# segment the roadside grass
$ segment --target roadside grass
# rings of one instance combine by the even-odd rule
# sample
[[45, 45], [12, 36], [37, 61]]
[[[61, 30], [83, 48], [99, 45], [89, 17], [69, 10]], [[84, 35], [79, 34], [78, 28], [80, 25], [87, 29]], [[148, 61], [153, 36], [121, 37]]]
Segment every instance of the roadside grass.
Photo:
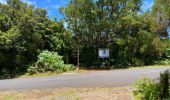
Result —
[[136, 83], [137, 82], [134, 83], [129, 86], [131, 89], [129, 89], [130, 93], [133, 98], [133, 100], [141, 100], [141, 97], [143, 97], [143, 94], [142, 93], [138, 93], [137, 95], [136, 91], [136, 87], [135, 89]]
[[141, 94], [135, 95], [134, 93], [134, 96], [135, 100], [142, 100], [140, 99], [144, 96]]
[[19, 78], [23, 78], [34, 77], [39, 77], [48, 76], [57, 75], [61, 75], [61, 73], [49, 72], [45, 72], [47, 73], [39, 73], [31, 75], [29, 73], [25, 73], [24, 75], [19, 76]]
[[[54, 76], [55, 74], [55, 76], [59, 75], [68, 74], [81, 73], [86, 73], [90, 72], [99, 71], [99, 70], [91, 70], [81, 69], [81, 67], [78, 71], [76, 70], [66, 72], [62, 73], [50, 72], [43, 73], [39, 73], [31, 75], [29, 73], [25, 73], [25, 74], [19, 76], [18, 78], [23, 78], [36, 77], [50, 76]], [[101, 71], [102, 70], [100, 70], [100, 71]]]
[[132, 100], [130, 93], [126, 87], [108, 88], [101, 88], [95, 87], [97, 88], [71, 88], [53, 89], [36, 90], [18, 91], [12, 91], [0, 92], [0, 100]]
[[73, 74], [80, 73], [84, 73], [93, 72], [91, 71], [82, 69], [78, 71], [70, 71], [62, 73], [50, 72], [42, 73], [38, 73], [31, 75], [28, 73], [26, 73], [17, 77], [18, 78], [27, 78], [36, 77], [40, 77], [53, 76], [57, 76], [67, 74]]
[[170, 67], [170, 65], [151, 65], [147, 66], [132, 66], [127, 69], [139, 69], [142, 68], [140, 69], [147, 68], [159, 68]]
[[[69, 74], [84, 73], [94, 72], [101, 71], [107, 71], [105, 70], [90, 69], [86, 69], [80, 68], [77, 72], [77, 70], [65, 72], [66, 73], [59, 73], [53, 72], [39, 73], [31, 75], [28, 73], [26, 73], [18, 77], [19, 78], [23, 78], [36, 77], [51, 76], [55, 76], [53, 75], [57, 76], [58, 75]], [[170, 67], [170, 65], [152, 65], [148, 66], [132, 66], [126, 69], [136, 69], [151, 68], [161, 68]], [[112, 69], [115, 70], [121, 70], [119, 69]]]

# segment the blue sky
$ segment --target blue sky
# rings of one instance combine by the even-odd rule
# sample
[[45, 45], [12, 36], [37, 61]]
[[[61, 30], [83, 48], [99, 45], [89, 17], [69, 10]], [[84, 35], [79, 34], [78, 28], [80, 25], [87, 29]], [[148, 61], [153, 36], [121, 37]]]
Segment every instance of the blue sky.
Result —
[[[70, 0], [23, 0], [22, 1], [30, 3], [28, 4], [33, 4], [37, 7], [43, 8], [47, 10], [48, 12], [49, 17], [52, 19], [57, 16], [57, 19], [61, 19], [62, 17], [61, 13], [59, 12], [58, 8], [62, 6], [66, 6], [69, 1]], [[142, 8], [144, 11], [147, 10], [147, 9], [152, 7], [153, 3], [154, 0], [143, 0], [144, 4], [142, 7]], [[6, 3], [6, 0], [0, 0], [1, 3]]]

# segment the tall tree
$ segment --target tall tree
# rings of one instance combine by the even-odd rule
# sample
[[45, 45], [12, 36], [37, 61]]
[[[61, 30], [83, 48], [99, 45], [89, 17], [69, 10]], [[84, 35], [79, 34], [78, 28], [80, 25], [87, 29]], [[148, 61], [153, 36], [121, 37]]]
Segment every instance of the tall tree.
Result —
[[157, 20], [163, 23], [168, 25], [169, 27], [170, 25], [170, 1], [168, 0], [155, 0], [154, 3], [153, 9], [153, 13], [157, 18]]
[[0, 72], [11, 72], [8, 74], [14, 74], [17, 69], [24, 69], [23, 65], [26, 65], [31, 62], [37, 59], [37, 54], [42, 50], [46, 49], [50, 49], [50, 42], [49, 42], [51, 38], [49, 38], [51, 35], [56, 34], [50, 29], [51, 24], [51, 20], [48, 18], [46, 10], [38, 8], [36, 8], [32, 5], [30, 5], [19, 0], [7, 0], [7, 4], [0, 4], [0, 56], [1, 54], [0, 61]]
[[[162, 50], [160, 50], [161, 46], [161, 42], [159, 38], [155, 33], [155, 26], [156, 24], [154, 18], [146, 14], [146, 15], [138, 14], [139, 11], [142, 4], [142, 0], [85, 0], [71, 0], [68, 5], [64, 8], [61, 9], [65, 17], [65, 21], [69, 24], [69, 29], [73, 32], [78, 48], [80, 48], [80, 61], [87, 66], [91, 66], [97, 61], [98, 55], [97, 57], [98, 48], [110, 48], [112, 52], [111, 53], [111, 59], [113, 66], [119, 64], [124, 66], [131, 65], [137, 63], [136, 65], [144, 64], [148, 64], [148, 63], [153, 61], [153, 55], [155, 59], [159, 58], [159, 55]], [[156, 49], [151, 50], [151, 45]], [[155, 43], [159, 43], [159, 46]], [[157, 55], [156, 52], [160, 52]], [[153, 44], [148, 44], [152, 42]], [[149, 59], [149, 62], [146, 61]]]

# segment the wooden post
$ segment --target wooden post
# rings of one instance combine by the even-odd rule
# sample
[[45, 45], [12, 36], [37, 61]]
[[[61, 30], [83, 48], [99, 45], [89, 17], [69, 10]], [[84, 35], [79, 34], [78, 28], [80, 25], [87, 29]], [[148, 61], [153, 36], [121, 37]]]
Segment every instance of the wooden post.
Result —
[[77, 38], [77, 44], [78, 42], [77, 47], [77, 68], [76, 68], [78, 72], [80, 65], [80, 41], [78, 36]]
[[80, 54], [80, 50], [78, 46], [77, 53], [77, 72], [79, 69], [79, 65], [80, 65], [79, 61], [81, 60], [79, 58]]
[[66, 64], [69, 64], [69, 53], [67, 53], [66, 56]]
[[111, 49], [109, 49], [109, 67], [111, 67], [111, 63], [110, 65], [111, 61], [111, 56], [110, 58], [111, 54]]

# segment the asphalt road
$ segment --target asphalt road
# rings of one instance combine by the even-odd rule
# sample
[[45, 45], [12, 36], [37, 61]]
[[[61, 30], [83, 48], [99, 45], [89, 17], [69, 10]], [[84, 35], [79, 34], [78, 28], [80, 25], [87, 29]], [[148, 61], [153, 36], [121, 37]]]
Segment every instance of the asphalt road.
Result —
[[57, 76], [39, 77], [33, 78], [19, 79], [1, 80], [0, 81], [0, 91], [23, 90], [40, 89], [57, 88], [61, 88], [70, 87], [74, 88], [85, 87], [116, 87], [127, 86], [133, 83], [137, 80], [141, 79], [144, 77], [149, 77], [154, 79], [158, 78], [160, 73], [170, 68], [170, 67], [165, 67], [167, 68], [154, 68], [136, 69], [129, 69], [121, 70], [103, 71], [91, 72], [87, 73], [71, 74], [65, 74]]

